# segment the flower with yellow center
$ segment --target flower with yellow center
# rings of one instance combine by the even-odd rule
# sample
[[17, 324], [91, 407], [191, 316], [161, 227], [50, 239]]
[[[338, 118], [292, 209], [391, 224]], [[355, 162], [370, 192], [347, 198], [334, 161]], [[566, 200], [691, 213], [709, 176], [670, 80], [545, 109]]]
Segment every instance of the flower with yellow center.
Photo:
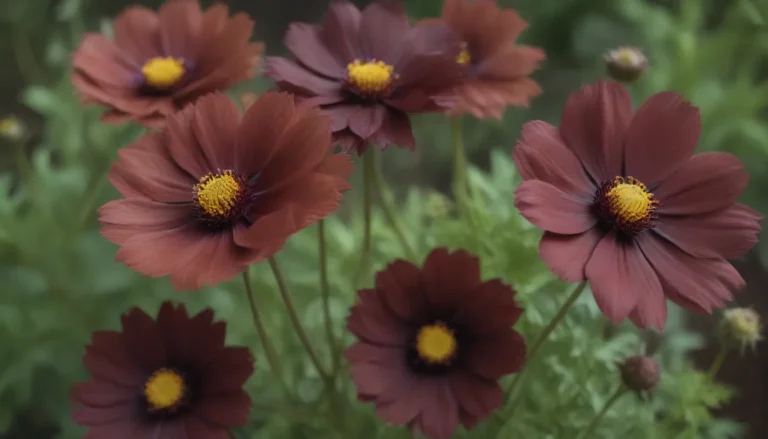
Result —
[[160, 90], [164, 90], [172, 87], [178, 83], [184, 75], [186, 70], [184, 64], [184, 60], [170, 57], [156, 57], [147, 61], [142, 68], [142, 73], [144, 77], [145, 83], [153, 88]]
[[144, 397], [149, 407], [153, 410], [172, 410], [178, 407], [182, 402], [186, 393], [186, 387], [183, 377], [176, 372], [170, 369], [163, 368], [158, 370], [146, 381], [144, 389]]
[[389, 93], [392, 84], [397, 76], [393, 71], [393, 66], [389, 65], [382, 61], [367, 61], [355, 60], [347, 65], [347, 70], [346, 83], [358, 94], [365, 97], [380, 97], [385, 96]]
[[464, 45], [461, 51], [457, 57], [456, 61], [458, 64], [466, 66], [467, 65], [471, 62], [471, 56], [469, 51], [466, 47]]
[[416, 350], [420, 358], [428, 364], [446, 364], [454, 357], [456, 350], [457, 344], [454, 332], [441, 322], [425, 325], [420, 328], [416, 337]]
[[610, 222], [620, 231], [629, 235], [635, 235], [650, 226], [659, 203], [643, 183], [632, 177], [616, 177], [613, 181], [604, 183], [598, 192], [596, 203], [597, 210], [604, 218]]
[[730, 346], [739, 346], [742, 351], [747, 347], [754, 349], [759, 341], [762, 340], [762, 325], [760, 319], [759, 314], [752, 309], [748, 308], [731, 308], [724, 312], [720, 327], [722, 340]]
[[196, 204], [205, 216], [216, 219], [230, 219], [237, 214], [238, 207], [242, 200], [245, 189], [243, 182], [231, 171], [225, 171], [215, 174], [207, 174], [194, 186], [194, 190], [196, 198]]

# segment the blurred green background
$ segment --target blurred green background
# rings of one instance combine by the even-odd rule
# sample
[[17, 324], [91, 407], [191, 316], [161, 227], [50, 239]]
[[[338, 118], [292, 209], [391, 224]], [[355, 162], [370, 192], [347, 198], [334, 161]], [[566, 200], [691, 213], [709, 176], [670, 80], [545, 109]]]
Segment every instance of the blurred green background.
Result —
[[[78, 358], [92, 329], [112, 326], [123, 309], [138, 304], [154, 306], [168, 290], [166, 282], [144, 279], [110, 261], [115, 249], [97, 233], [94, 209], [117, 194], [104, 184], [102, 172], [114, 158], [116, 149], [129, 143], [139, 132], [134, 126], [105, 127], [97, 123], [99, 109], [81, 109], [69, 84], [69, 55], [85, 31], [108, 29], [108, 21], [130, 2], [155, 7], [162, 1], [86, 0], [0, 0], [0, 118], [15, 114], [26, 125], [29, 136], [21, 147], [10, 139], [0, 139], [0, 375], [0, 433], [0, 437], [10, 439], [59, 437], [62, 400], [69, 384], [60, 377], [83, 377]], [[510, 151], [525, 121], [540, 118], [556, 124], [567, 95], [583, 84], [604, 76], [602, 52], [620, 45], [635, 45], [644, 49], [651, 63], [647, 74], [630, 88], [636, 103], [661, 90], [679, 90], [701, 109], [704, 129], [699, 146], [701, 151], [722, 150], [736, 154], [746, 163], [752, 178], [742, 201], [767, 214], [768, 208], [768, 0], [500, 0], [504, 5], [516, 8], [530, 24], [521, 41], [544, 48], [549, 59], [535, 76], [544, 90], [529, 109], [510, 109], [502, 122], [466, 123], [466, 143], [471, 160], [481, 168], [490, 166], [491, 149]], [[420, 116], [416, 121], [417, 152], [389, 151], [385, 155], [386, 176], [398, 192], [415, 185], [447, 190], [451, 176], [451, 147], [444, 120], [436, 116]], [[753, 439], [768, 438], [768, 352], [759, 348], [759, 353], [726, 363], [720, 378], [738, 388], [737, 397], [721, 413], [750, 425]], [[255, 39], [266, 41], [269, 54], [283, 54], [281, 39], [289, 21], [317, 21], [329, 2], [318, 0], [232, 0], [224, 2], [234, 11], [245, 11], [256, 20]], [[768, 280], [768, 245], [762, 244], [737, 265], [750, 285], [736, 300], [740, 306], [753, 306], [765, 317], [768, 305], [764, 286]], [[688, 323], [712, 341], [694, 356], [703, 369], [715, 356], [713, 317], [695, 317]], [[408, 9], [414, 17], [437, 15], [441, 0], [408, 0]], [[226, 294], [210, 294], [210, 302], [219, 310], [234, 312], [238, 302]], [[263, 80], [238, 87], [238, 91], [266, 89], [270, 85]], [[25, 186], [25, 167], [30, 163], [37, 180]], [[34, 195], [23, 199], [11, 196], [27, 188]]]

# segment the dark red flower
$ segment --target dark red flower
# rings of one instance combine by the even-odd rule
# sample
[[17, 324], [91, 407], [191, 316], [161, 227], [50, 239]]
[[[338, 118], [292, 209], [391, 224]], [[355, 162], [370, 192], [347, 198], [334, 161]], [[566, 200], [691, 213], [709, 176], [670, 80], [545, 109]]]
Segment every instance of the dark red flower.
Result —
[[362, 11], [346, 0], [332, 2], [324, 20], [319, 26], [296, 22], [290, 26], [284, 42], [297, 61], [279, 57], [268, 58], [266, 74], [275, 80], [281, 89], [294, 93], [300, 101], [308, 99], [320, 105], [333, 119], [334, 140], [346, 151], [356, 150], [360, 155], [370, 143], [383, 147], [391, 144], [414, 149], [414, 141], [408, 114], [445, 110], [456, 103], [455, 87], [464, 75], [464, 68], [455, 62], [460, 50], [459, 41], [449, 27], [444, 24], [412, 27], [401, 3], [394, 0], [380, 0], [371, 4]]
[[373, 402], [381, 419], [392, 424], [407, 424], [411, 430], [436, 439], [449, 439], [461, 423], [469, 430], [503, 404], [503, 394], [497, 380], [504, 375], [520, 371], [525, 361], [525, 341], [512, 327], [524, 311], [514, 301], [515, 291], [497, 279], [483, 282], [480, 277], [480, 266], [477, 258], [462, 250], [450, 253], [445, 249], [436, 249], [427, 258], [422, 269], [402, 260], [397, 260], [377, 274], [375, 288], [359, 291], [359, 303], [352, 307], [346, 327], [359, 339], [346, 352], [360, 400]]
[[349, 183], [345, 180], [352, 172], [351, 159], [345, 154], [331, 155], [330, 120], [314, 107], [296, 104], [288, 93], [266, 93], [258, 98], [242, 116], [233, 102], [223, 94], [209, 94], [169, 118], [163, 131], [146, 134], [133, 144], [121, 150], [110, 174], [110, 181], [126, 198], [109, 202], [100, 209], [103, 235], [120, 246], [116, 259], [139, 272], [152, 277], [169, 276], [176, 289], [195, 289], [231, 278], [247, 267], [276, 253], [291, 235], [334, 211]]
[[527, 107], [531, 98], [540, 94], [542, 90], [537, 83], [528, 77], [546, 57], [544, 51], [538, 48], [516, 45], [515, 41], [528, 25], [514, 9], [501, 9], [495, 0], [444, 0], [441, 19], [425, 19], [421, 24], [429, 24], [445, 20], [461, 38], [463, 49], [456, 61], [468, 67], [468, 76], [459, 89], [460, 101], [450, 112], [454, 114], [469, 113], [478, 118], [501, 118], [507, 105]]
[[247, 423], [251, 405], [250, 396], [241, 388], [253, 372], [253, 359], [248, 349], [241, 347], [225, 347], [225, 322], [213, 322], [213, 311], [209, 308], [190, 318], [184, 306], [164, 302], [156, 321], [140, 309], [134, 308], [121, 317], [122, 331], [98, 331], [93, 334], [91, 344], [86, 347], [84, 363], [93, 378], [73, 386], [71, 397], [75, 405], [73, 419], [77, 424], [89, 427], [88, 439], [113, 439], [122, 438], [145, 439], [229, 439], [228, 428]]
[[130, 6], [114, 20], [114, 41], [95, 33], [86, 34], [73, 56], [74, 73], [72, 80], [84, 102], [99, 104], [110, 107], [101, 120], [110, 123], [119, 123], [132, 120], [151, 127], [159, 127], [167, 116], [206, 93], [226, 89], [239, 82], [253, 77], [263, 48], [261, 43], [249, 44], [254, 22], [241, 12], [230, 19], [227, 6], [219, 3], [202, 12], [198, 0], [169, 0], [157, 13], [140, 6]]
[[525, 181], [516, 191], [516, 205], [524, 217], [546, 231], [540, 243], [540, 254], [551, 270], [563, 280], [574, 282], [588, 279], [599, 309], [615, 323], [629, 317], [637, 326], [663, 328], [666, 320], [666, 298], [691, 311], [710, 313], [732, 299], [732, 293], [744, 287], [744, 280], [726, 259], [739, 257], [756, 243], [761, 216], [748, 207], [734, 202], [746, 187], [748, 177], [741, 162], [730, 154], [718, 152], [693, 155], [701, 129], [699, 111], [674, 92], [661, 92], [648, 99], [634, 115], [627, 91], [617, 82], [597, 82], [571, 95], [564, 108], [559, 129], [541, 121], [527, 123], [514, 153], [515, 162]]

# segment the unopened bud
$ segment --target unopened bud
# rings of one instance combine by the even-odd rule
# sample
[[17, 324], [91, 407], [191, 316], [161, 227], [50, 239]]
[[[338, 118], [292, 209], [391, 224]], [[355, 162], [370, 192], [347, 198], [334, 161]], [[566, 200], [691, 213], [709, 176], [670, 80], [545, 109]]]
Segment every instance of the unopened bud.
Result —
[[451, 200], [439, 193], [435, 192], [428, 195], [426, 202], [426, 212], [429, 217], [433, 219], [442, 218], [450, 214], [453, 206]]
[[22, 140], [26, 133], [26, 127], [21, 119], [13, 115], [0, 119], [0, 136], [10, 141], [15, 142]]
[[625, 386], [629, 389], [637, 393], [646, 392], [652, 390], [660, 379], [660, 369], [657, 363], [649, 357], [643, 356], [634, 356], [625, 360], [620, 366], [621, 378]]
[[648, 61], [646, 57], [640, 49], [631, 47], [621, 47], [611, 50], [605, 53], [604, 58], [608, 73], [612, 78], [618, 81], [628, 83], [636, 81], [644, 72], [648, 66]]
[[732, 308], [724, 311], [720, 326], [720, 334], [722, 342], [731, 347], [738, 346], [742, 353], [747, 346], [754, 350], [757, 344], [762, 338], [762, 325], [758, 313], [750, 308]]

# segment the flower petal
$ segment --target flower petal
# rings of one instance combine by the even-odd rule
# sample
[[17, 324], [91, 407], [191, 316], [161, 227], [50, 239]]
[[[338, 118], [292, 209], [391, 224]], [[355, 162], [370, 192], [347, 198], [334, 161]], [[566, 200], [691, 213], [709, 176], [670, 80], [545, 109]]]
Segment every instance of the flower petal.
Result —
[[104, 380], [93, 380], [76, 383], [73, 387], [71, 393], [71, 399], [81, 404], [90, 406], [103, 407], [108, 407], [128, 404], [135, 400], [136, 394], [135, 389], [118, 385]]
[[160, 41], [164, 55], [196, 61], [200, 43], [197, 39], [201, 28], [203, 15], [198, 2], [194, 1], [178, 1], [165, 3], [158, 11], [158, 17], [160, 21]]
[[358, 292], [360, 301], [351, 308], [347, 321], [347, 329], [360, 339], [372, 344], [387, 346], [404, 346], [408, 341], [409, 334], [406, 325], [398, 319], [389, 309], [375, 290], [362, 290]]
[[552, 272], [560, 279], [567, 282], [582, 282], [586, 277], [585, 268], [595, 248], [604, 235], [598, 228], [594, 227], [578, 235], [562, 235], [549, 232], [544, 233], [539, 244], [539, 253], [541, 258]]
[[285, 46], [297, 59], [303, 65], [321, 75], [332, 78], [341, 79], [346, 75], [346, 66], [342, 63], [345, 61], [337, 58], [325, 44], [322, 38], [323, 32], [328, 33], [325, 29], [312, 25], [304, 23], [292, 23], [289, 27], [285, 37]]
[[[231, 436], [227, 428], [218, 426], [213, 426], [208, 423], [201, 420], [194, 416], [189, 416], [184, 419], [184, 421], [186, 428], [186, 439], [231, 439]], [[169, 437], [168, 439], [173, 439]]]
[[[482, 378], [475, 374], [463, 371], [458, 371], [450, 376], [451, 385], [461, 408], [475, 421], [488, 417], [492, 412], [498, 409], [503, 405], [504, 399], [504, 395], [500, 387], [496, 381], [486, 379]], [[471, 424], [464, 427], [471, 428]]]
[[381, 60], [391, 65], [395, 60], [396, 52], [400, 47], [404, 37], [408, 32], [410, 28], [409, 20], [402, 3], [393, 1], [375, 2], [368, 5], [362, 12], [359, 34], [361, 51], [365, 58]]
[[597, 222], [597, 217], [590, 212], [589, 205], [583, 200], [571, 194], [564, 192], [551, 184], [538, 180], [530, 180], [522, 183], [515, 192], [515, 205], [521, 215], [536, 226], [544, 230], [560, 234], [573, 235], [582, 233], [593, 227]]
[[496, 380], [507, 374], [515, 373], [521, 370], [525, 362], [526, 354], [526, 346], [525, 341], [521, 335], [515, 331], [510, 329], [503, 331], [474, 338], [462, 346], [468, 352], [461, 356], [462, 366], [469, 372], [491, 380]]
[[415, 141], [410, 120], [406, 113], [399, 111], [390, 109], [386, 109], [385, 115], [380, 129], [376, 132], [368, 139], [371, 144], [383, 149], [388, 146], [393, 145], [412, 150], [415, 149]]
[[595, 195], [596, 187], [586, 174], [582, 165], [574, 153], [563, 142], [556, 127], [542, 121], [532, 121], [524, 125], [522, 129], [522, 136], [513, 151], [513, 158], [518, 169], [524, 180], [536, 179], [549, 183], [568, 193], [576, 195], [590, 201]]
[[153, 11], [147, 8], [139, 6], [130, 6], [117, 16], [113, 23], [114, 39], [116, 46], [127, 52], [138, 66], [148, 59], [162, 55], [160, 40], [160, 21], [158, 15]]
[[168, 365], [168, 355], [162, 338], [159, 333], [155, 320], [142, 310], [138, 308], [133, 308], [121, 316], [121, 320], [122, 332], [126, 347], [130, 350], [137, 362], [141, 365], [144, 370], [153, 371]]
[[457, 320], [461, 321], [463, 326], [470, 328], [471, 334], [483, 336], [509, 330], [517, 321], [524, 311], [515, 300], [515, 291], [499, 279], [494, 279], [485, 282], [476, 287], [474, 291], [470, 293], [473, 299], [464, 305], [457, 313]]
[[214, 360], [205, 365], [204, 377], [200, 390], [203, 395], [211, 395], [239, 391], [254, 371], [254, 360], [249, 349], [242, 347], [225, 347]]
[[195, 136], [208, 162], [214, 169], [225, 170], [234, 168], [235, 158], [236, 138], [241, 118], [241, 114], [232, 100], [224, 94], [216, 93], [201, 97], [195, 104], [195, 110], [191, 126]]
[[247, 423], [251, 407], [251, 397], [242, 389], [231, 393], [203, 396], [195, 405], [195, 414], [210, 425], [223, 427], [238, 426], [243, 425]]
[[467, 297], [481, 284], [480, 273], [480, 266], [478, 258], [464, 250], [458, 250], [451, 253], [445, 248], [439, 248], [434, 250], [427, 256], [422, 269], [421, 279], [428, 304], [433, 308], [442, 309], [457, 305]]
[[411, 263], [403, 260], [396, 260], [388, 265], [385, 269], [377, 273], [375, 280], [376, 291], [392, 312], [402, 319], [413, 323], [422, 313], [426, 305], [421, 278], [421, 270]]
[[683, 215], [702, 214], [725, 208], [733, 204], [746, 187], [748, 180], [748, 175], [741, 161], [731, 154], [720, 152], [709, 152], [711, 153], [696, 154], [676, 169], [673, 174], [653, 190], [655, 197], [660, 200], [660, 205], [657, 211], [660, 215]]
[[623, 150], [624, 139], [632, 117], [632, 108], [629, 94], [621, 84], [610, 81], [599, 81], [595, 84], [584, 86], [578, 91], [570, 95], [566, 103], [561, 117], [560, 134], [566, 145], [577, 155], [587, 171], [596, 183], [611, 179], [622, 174]]
[[[292, 93], [309, 97], [313, 96], [336, 97], [336, 102], [341, 102], [344, 98], [341, 92], [341, 82], [325, 78], [316, 74], [295, 62], [281, 57], [268, 57], [266, 61], [265, 74], [276, 82], [281, 90], [288, 91]], [[324, 103], [330, 105], [333, 101]]]
[[424, 396], [422, 409], [417, 419], [411, 425], [411, 429], [419, 432], [432, 439], [449, 439], [453, 436], [457, 429], [459, 424], [459, 411], [457, 398], [452, 389], [448, 380], [430, 380], [425, 382], [424, 388], [422, 390]]
[[321, 26], [321, 34], [323, 41], [340, 62], [344, 64], [352, 61], [362, 55], [359, 45], [359, 34], [362, 15], [360, 11], [353, 3], [346, 1], [337, 1], [330, 4], [327, 12]]
[[246, 111], [238, 131], [236, 144], [235, 169], [243, 175], [251, 177], [259, 173], [277, 152], [281, 144], [280, 140], [284, 135], [286, 130], [294, 120], [295, 108], [293, 97], [287, 93], [278, 93], [270, 92], [260, 96]]

